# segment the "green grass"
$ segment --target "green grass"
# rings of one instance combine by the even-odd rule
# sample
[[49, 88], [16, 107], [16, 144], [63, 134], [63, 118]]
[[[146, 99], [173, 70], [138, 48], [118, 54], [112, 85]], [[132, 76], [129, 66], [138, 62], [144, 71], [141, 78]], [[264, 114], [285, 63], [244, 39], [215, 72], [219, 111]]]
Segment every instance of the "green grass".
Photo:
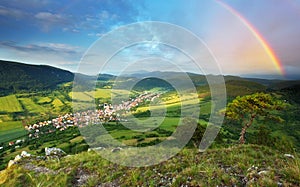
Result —
[[56, 108], [59, 108], [64, 105], [62, 101], [59, 99], [55, 99], [52, 101], [52, 105]]
[[10, 122], [1, 122], [0, 125], [0, 143], [1, 143], [5, 142], [10, 141], [17, 138], [25, 135], [26, 133], [25, 129], [23, 128], [22, 123], [21, 121], [14, 121]]
[[16, 129], [21, 129], [19, 128], [23, 129], [23, 127], [20, 121], [14, 121], [10, 122], [4, 122], [0, 123], [0, 134], [2, 131], [6, 131]]
[[84, 101], [92, 101], [93, 99], [91, 96], [83, 92], [70, 92], [69, 95], [73, 100]]
[[95, 107], [93, 104], [84, 102], [74, 101], [71, 103], [71, 106], [76, 110], [81, 110], [79, 111], [84, 110], [86, 110], [90, 108], [91, 107]]
[[98, 98], [107, 99], [113, 97], [128, 95], [131, 93], [130, 91], [117, 89], [96, 89], [96, 91], [85, 92], [85, 94], [86, 94], [92, 97], [93, 98]]
[[51, 103], [52, 99], [48, 97], [40, 97], [37, 103], [40, 104], [46, 104]]
[[11, 116], [7, 115], [0, 115], [0, 124], [1, 122], [12, 121], [13, 120]]
[[69, 141], [72, 143], [78, 143], [84, 140], [85, 139], [81, 136], [77, 136], [79, 137], [74, 138], [71, 140]]
[[200, 114], [203, 115], [207, 115], [211, 113], [211, 102], [209, 101], [207, 102], [202, 102], [200, 105]]
[[86, 92], [86, 94], [94, 98], [110, 98], [111, 96], [111, 89], [98, 89], [95, 91]]
[[23, 111], [22, 107], [19, 102], [15, 95], [8, 95], [10, 96], [0, 97], [0, 111], [3, 112], [11, 113], [12, 112], [21, 112]]
[[30, 112], [28, 113], [44, 113], [48, 110], [42, 106], [35, 103], [34, 102], [31, 98], [19, 98], [20, 101], [27, 110], [28, 111]]
[[[120, 186], [220, 186], [278, 186], [279, 181], [284, 186], [299, 186], [300, 182], [299, 178], [300, 174], [300, 162], [299, 155], [295, 155], [296, 159], [290, 159], [283, 156], [283, 153], [266, 147], [251, 145], [245, 145], [241, 146], [233, 146], [228, 148], [210, 149], [203, 153], [199, 153], [196, 149], [184, 149], [172, 158], [159, 164], [145, 167], [129, 167], [118, 165], [103, 158], [98, 154], [94, 152], [84, 152], [73, 156], [65, 157], [60, 160], [27, 160], [0, 173], [0, 186], [12, 186], [25, 185], [30, 187], [39, 185], [46, 186], [74, 186], [79, 185], [78, 180], [80, 176], [85, 176], [86, 180], [81, 181], [80, 185], [87, 186], [109, 185]], [[24, 170], [25, 163], [31, 163], [35, 167], [46, 168], [54, 173], [48, 172], [35, 172], [34, 169]], [[108, 151], [112, 158], [128, 154], [127, 150], [123, 150], [119, 153], [112, 154], [109, 149]], [[152, 156], [156, 153], [149, 153], [144, 156]], [[265, 170], [263, 175], [258, 173]]]

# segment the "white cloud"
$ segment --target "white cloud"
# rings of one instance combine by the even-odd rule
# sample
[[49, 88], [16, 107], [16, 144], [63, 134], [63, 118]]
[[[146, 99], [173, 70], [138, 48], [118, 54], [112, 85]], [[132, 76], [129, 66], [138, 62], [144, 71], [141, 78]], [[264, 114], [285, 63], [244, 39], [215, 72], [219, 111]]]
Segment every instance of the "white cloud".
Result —
[[2, 6], [0, 6], [0, 16], [11, 17], [17, 19], [21, 19], [25, 17], [26, 16], [28, 16], [28, 13], [24, 12], [20, 10], [6, 7]]
[[[71, 26], [70, 28], [68, 27], [64, 27], [64, 29], [68, 28], [67, 29], [72, 31], [75, 29], [70, 29], [72, 26], [73, 25], [72, 22], [67, 15], [58, 14], [47, 12], [40, 12], [36, 14], [35, 13], [34, 18], [36, 18], [40, 26], [41, 24], [42, 26], [42, 30], [47, 32], [48, 31], [53, 27], [58, 26]], [[75, 31], [77, 31], [76, 29]]]
[[63, 15], [58, 14], [54, 14], [47, 12], [40, 12], [38, 13], [34, 16], [38, 19], [39, 19], [52, 22], [61, 22], [59, 21], [64, 20], [62, 16]]

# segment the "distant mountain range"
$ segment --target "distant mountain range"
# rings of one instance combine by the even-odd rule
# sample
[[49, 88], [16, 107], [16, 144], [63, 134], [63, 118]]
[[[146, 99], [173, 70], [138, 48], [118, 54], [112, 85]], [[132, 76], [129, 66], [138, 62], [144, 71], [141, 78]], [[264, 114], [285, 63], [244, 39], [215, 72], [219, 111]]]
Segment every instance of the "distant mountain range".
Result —
[[[207, 77], [217, 75], [209, 75], [205, 76], [192, 73], [176, 72], [162, 72], [158, 71], [152, 72], [138, 72], [116, 78], [116, 76], [108, 74], [100, 74], [98, 77], [74, 73], [69, 71], [45, 65], [31, 65], [17, 62], [13, 62], [0, 60], [0, 91], [1, 95], [9, 94], [20, 91], [35, 91], [55, 88], [60, 84], [73, 81], [75, 76], [77, 82], [78, 80], [82, 85], [89, 84], [96, 79], [100, 81], [108, 81], [121, 80], [124, 87], [128, 85], [133, 81], [139, 80], [147, 78], [147, 81], [143, 81], [136, 85], [137, 89], [147, 88], [148, 89], [152, 87], [148, 85], [153, 83], [153, 86], [166, 86], [166, 84], [158, 81], [166, 79], [178, 82], [180, 84], [185, 84], [186, 75], [188, 75], [196, 87], [201, 87], [209, 89], [207, 85]], [[239, 95], [240, 92], [247, 93], [269, 90], [285, 90], [291, 92], [295, 92], [300, 86], [300, 81], [295, 80], [291, 81], [281, 80], [274, 80], [254, 78], [244, 78], [236, 76], [224, 76], [227, 90], [229, 96]]]

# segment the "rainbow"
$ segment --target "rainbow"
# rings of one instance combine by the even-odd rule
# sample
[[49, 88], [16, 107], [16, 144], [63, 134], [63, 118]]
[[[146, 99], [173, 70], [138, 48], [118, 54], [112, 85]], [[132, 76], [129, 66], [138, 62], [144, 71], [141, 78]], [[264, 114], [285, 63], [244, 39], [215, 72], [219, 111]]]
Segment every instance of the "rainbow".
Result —
[[281, 75], [285, 75], [285, 71], [279, 59], [276, 55], [271, 47], [268, 43], [256, 28], [246, 19], [237, 11], [227, 4], [226, 4], [220, 0], [216, 0], [216, 2], [226, 9], [232, 14], [238, 18], [249, 30], [259, 42], [262, 46], [265, 51], [270, 58], [276, 69]]

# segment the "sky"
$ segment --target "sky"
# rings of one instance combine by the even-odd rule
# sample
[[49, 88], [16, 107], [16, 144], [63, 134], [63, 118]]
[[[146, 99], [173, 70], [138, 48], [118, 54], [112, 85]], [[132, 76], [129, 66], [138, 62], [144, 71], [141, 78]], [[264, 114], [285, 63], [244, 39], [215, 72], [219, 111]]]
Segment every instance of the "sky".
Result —
[[[0, 59], [9, 60], [33, 64], [44, 64], [87, 74], [96, 74], [102, 72], [118, 74], [122, 71], [184, 71], [219, 74], [271, 78], [284, 78], [289, 79], [300, 78], [300, 0], [253, 0], [249, 1], [239, 0], [226, 0], [222, 1], [210, 0], [201, 1], [197, 0], [164, 0], [63, 0], [59, 1], [45, 0], [0, 0]], [[114, 54], [108, 62], [103, 62], [105, 54]], [[151, 21], [164, 24], [149, 24]], [[192, 35], [198, 39], [192, 40]], [[94, 66], [88, 66], [92, 62]], [[116, 47], [121, 47], [118, 51]]]

